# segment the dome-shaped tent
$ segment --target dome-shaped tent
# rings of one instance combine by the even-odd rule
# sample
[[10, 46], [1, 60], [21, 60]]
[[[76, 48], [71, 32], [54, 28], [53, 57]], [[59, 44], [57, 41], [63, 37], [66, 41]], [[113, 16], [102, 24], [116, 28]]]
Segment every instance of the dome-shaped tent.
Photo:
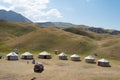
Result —
[[88, 56], [84, 58], [87, 63], [95, 63], [95, 57], [92, 56]]
[[32, 59], [33, 59], [33, 55], [31, 53], [27, 52], [26, 52], [22, 54], [21, 55], [21, 59], [27, 59], [25, 60]]
[[102, 59], [98, 60], [98, 64], [97, 62], [98, 66], [106, 67], [110, 67], [109, 61], [105, 59]]
[[59, 59], [63, 60], [67, 60], [67, 55], [63, 52], [58, 55]]
[[70, 56], [72, 61], [80, 61], [80, 56], [76, 54], [74, 54]]
[[39, 52], [38, 58], [45, 59], [51, 59], [51, 54], [45, 51], [44, 51], [40, 53]]
[[6, 58], [7, 57], [6, 59], [9, 60], [18, 60], [18, 55], [14, 52], [10, 52], [12, 53], [7, 54]]

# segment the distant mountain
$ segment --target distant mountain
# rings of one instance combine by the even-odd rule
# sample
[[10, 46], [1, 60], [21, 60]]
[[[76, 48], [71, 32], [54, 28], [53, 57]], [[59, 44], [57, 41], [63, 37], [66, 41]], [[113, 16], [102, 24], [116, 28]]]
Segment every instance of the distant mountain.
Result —
[[82, 33], [84, 31], [89, 31], [94, 32], [100, 34], [105, 34], [118, 35], [120, 34], [120, 31], [118, 30], [111, 30], [100, 28], [92, 27], [84, 25], [76, 25], [71, 23], [59, 22], [45, 22], [41, 23], [36, 23], [43, 27], [55, 27], [62, 28], [66, 31], [72, 32], [75, 33]]
[[[101, 28], [91, 27], [83, 25], [79, 25], [78, 24], [77, 29], [84, 31], [89, 31], [94, 32], [100, 34], [107, 34], [116, 35], [120, 35], [120, 31], [118, 30], [113, 30]], [[75, 28], [75, 27], [74, 26], [74, 28]]]
[[88, 31], [100, 34], [107, 34], [116, 35], [120, 35], [120, 31], [118, 30], [109, 30], [101, 28], [99, 28], [91, 27], [83, 25], [78, 25], [80, 26], [74, 27], [64, 28], [64, 30], [70, 32], [78, 34], [84, 34], [84, 35], [86, 34], [82, 32], [87, 31]]
[[31, 23], [33, 21], [31, 21], [25, 17], [20, 14], [10, 10], [11, 11], [1, 10], [0, 11], [0, 20], [4, 20], [16, 22], [24, 22]]
[[76, 25], [71, 23], [59, 22], [45, 22], [41, 23], [36, 23], [40, 25], [40, 26], [47, 27], [58, 27], [63, 28], [74, 27], [78, 25]]

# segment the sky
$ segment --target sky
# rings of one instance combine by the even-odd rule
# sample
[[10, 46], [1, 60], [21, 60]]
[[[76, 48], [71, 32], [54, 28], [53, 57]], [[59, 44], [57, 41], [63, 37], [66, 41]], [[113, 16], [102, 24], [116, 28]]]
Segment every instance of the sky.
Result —
[[16, 12], [21, 14], [29, 19], [34, 22], [45, 22], [49, 21], [54, 22], [69, 22], [75, 24], [81, 25], [86, 25], [96, 27], [101, 27], [107, 29], [115, 29], [120, 30], [120, 0], [0, 0], [0, 9], [11, 10], [12, 10]]

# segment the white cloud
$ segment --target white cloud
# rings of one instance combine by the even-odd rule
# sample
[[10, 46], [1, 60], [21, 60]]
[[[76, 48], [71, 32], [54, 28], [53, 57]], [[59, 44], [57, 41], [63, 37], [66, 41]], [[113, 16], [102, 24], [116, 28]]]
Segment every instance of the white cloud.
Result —
[[13, 0], [0, 0], [6, 3], [10, 3], [11, 5], [12, 1]]
[[3, 6], [0, 6], [0, 10], [1, 9], [9, 10], [5, 7]]
[[58, 18], [61, 18], [62, 17], [60, 12], [56, 9], [52, 9], [50, 10], [46, 13], [47, 17], [48, 15], [55, 16]]
[[59, 10], [58, 10], [54, 8], [49, 9], [48, 6], [49, 3], [50, 5], [50, 0], [0, 0], [0, 4], [1, 2], [6, 4], [8, 5], [2, 5], [1, 4], [0, 9], [12, 10], [17, 12], [20, 13], [33, 21], [44, 21], [51, 18], [62, 18], [62, 16]]

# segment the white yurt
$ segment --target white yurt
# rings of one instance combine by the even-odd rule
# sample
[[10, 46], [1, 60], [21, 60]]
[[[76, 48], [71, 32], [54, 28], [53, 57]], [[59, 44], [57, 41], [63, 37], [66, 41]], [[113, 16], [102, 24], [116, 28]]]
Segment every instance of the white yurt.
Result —
[[58, 55], [58, 56], [60, 60], [67, 60], [67, 55], [63, 52]]
[[51, 59], [51, 54], [46, 51], [42, 51], [44, 52], [39, 53], [38, 58], [45, 59]]
[[26, 53], [21, 54], [21, 59], [25, 59], [28, 60], [33, 59], [33, 55], [29, 52], [24, 52]]
[[74, 54], [70, 56], [72, 61], [80, 61], [80, 56], [76, 54]]
[[105, 59], [102, 59], [98, 60], [97, 66], [98, 65], [99, 66], [106, 67], [110, 67], [109, 61]]
[[12, 53], [7, 54], [6, 59], [9, 60], [18, 60], [18, 55], [14, 52], [10, 52]]
[[88, 56], [84, 58], [85, 60], [85, 62], [90, 63], [95, 63], [95, 57], [90, 55], [91, 56]]

